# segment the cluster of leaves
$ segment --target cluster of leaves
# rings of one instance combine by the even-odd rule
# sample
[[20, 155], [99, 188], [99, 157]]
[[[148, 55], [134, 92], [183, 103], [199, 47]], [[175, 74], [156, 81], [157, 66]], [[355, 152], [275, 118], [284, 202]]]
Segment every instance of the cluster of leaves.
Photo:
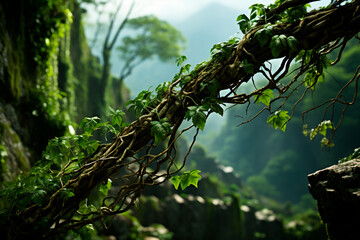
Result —
[[133, 111], [137, 117], [138, 116], [151, 112], [158, 103], [161, 102], [162, 98], [169, 88], [170, 86], [170, 82], [165, 82], [163, 83], [158, 85], [155, 91], [145, 90], [139, 93], [138, 96], [133, 99], [128, 101], [125, 105], [128, 109], [128, 111]]
[[[77, 135], [58, 137], [50, 140], [44, 152], [41, 160], [39, 160], [29, 173], [20, 174], [15, 182], [9, 184], [0, 194], [3, 197], [20, 209], [24, 209], [33, 204], [41, 206], [45, 203], [46, 197], [52, 194], [68, 181], [75, 171], [83, 166], [87, 157], [91, 156], [99, 146], [99, 141], [92, 139], [94, 131], [99, 131], [105, 134], [109, 133], [116, 134], [126, 125], [121, 117], [124, 113], [120, 110], [112, 110], [112, 121], [113, 125], [107, 122], [101, 122], [99, 117], [84, 118], [79, 127], [83, 129], [83, 134]], [[111, 181], [100, 186], [99, 191], [105, 195], [111, 186]], [[70, 189], [63, 189], [61, 194], [66, 198], [74, 196]]]
[[187, 59], [187, 57], [185, 56], [180, 56], [180, 57], [176, 59], [176, 65], [181, 68], [180, 69], [179, 72], [174, 75], [173, 82], [174, 82], [180, 79], [180, 87], [184, 87], [195, 75], [194, 76], [195, 71], [191, 72], [193, 74], [190, 74], [190, 70], [191, 66], [190, 64], [184, 64], [184, 63]]
[[302, 19], [307, 13], [307, 8], [311, 6], [307, 4], [300, 6], [289, 8], [282, 12], [278, 14], [272, 16], [268, 16], [268, 12], [273, 9], [284, 3], [287, 0], [276, 0], [274, 4], [270, 4], [266, 8], [264, 4], [254, 4], [249, 7], [250, 11], [250, 19], [246, 14], [242, 14], [237, 17], [237, 22], [242, 33], [245, 34], [257, 24], [260, 22], [263, 23], [267, 23], [271, 24], [279, 21], [282, 22], [287, 22], [291, 23], [299, 19]]
[[211, 81], [200, 84], [200, 93], [204, 93], [207, 97], [204, 98], [201, 104], [193, 106], [189, 106], [185, 116], [185, 120], [191, 120], [195, 127], [199, 128], [200, 130], [204, 129], [206, 123], [208, 112], [214, 112], [222, 116], [224, 111], [221, 105], [223, 103], [216, 98], [219, 88], [219, 84], [216, 79], [212, 79]]
[[236, 37], [234, 37], [225, 42], [223, 42], [216, 44], [211, 48], [210, 53], [211, 51], [211, 56], [213, 59], [217, 59], [222, 60], [228, 58], [232, 52], [238, 45], [238, 44], [240, 41], [240, 39]]
[[330, 59], [328, 59], [326, 55], [319, 54], [318, 52], [310, 50], [304, 51], [306, 50], [301, 50], [295, 59], [295, 61], [300, 62], [300, 61], [305, 65], [309, 65], [310, 67], [307, 72], [304, 78], [304, 82], [305, 86], [310, 87], [313, 91], [315, 88], [316, 84], [323, 81], [324, 79], [324, 71], [332, 63]]
[[[297, 20], [298, 19], [302, 19], [307, 13], [307, 9], [311, 6], [308, 4], [303, 4], [305, 5], [301, 5], [294, 7], [288, 8], [281, 12], [273, 16], [270, 17], [272, 18], [267, 20], [274, 22], [278, 21], [291, 23]], [[271, 9], [277, 7], [287, 1], [285, 0], [277, 0], [272, 4], [271, 4], [266, 8]]]
[[153, 137], [154, 135], [155, 141], [155, 143], [159, 143], [164, 140], [167, 135], [171, 132], [171, 124], [169, 123], [167, 118], [163, 118], [159, 120], [161, 121], [152, 121], [151, 123], [152, 127], [151, 128], [151, 133]]
[[288, 36], [288, 37], [282, 34], [283, 35], [274, 35], [271, 39], [270, 46], [273, 57], [275, 58], [280, 56], [283, 51], [287, 50], [290, 52], [290, 55], [296, 54], [298, 49], [298, 42], [296, 38], [292, 36]]
[[269, 125], [276, 129], [279, 129], [285, 132], [287, 123], [290, 119], [290, 116], [288, 115], [288, 111], [282, 110], [278, 110], [280, 111], [276, 111], [275, 113], [268, 117], [267, 122]]
[[182, 175], [177, 175], [172, 177], [171, 180], [176, 190], [180, 186], [181, 186], [182, 190], [186, 189], [188, 186], [193, 185], [196, 187], [198, 187], [198, 182], [201, 177], [202, 176], [198, 173], [202, 172], [198, 170], [190, 170], [192, 171], [187, 171], [181, 174]]
[[326, 137], [327, 131], [328, 129], [331, 130], [334, 128], [333, 123], [329, 120], [325, 120], [320, 123], [314, 128], [310, 130], [308, 130], [308, 128], [307, 124], [304, 124], [303, 127], [303, 133], [305, 136], [309, 136], [310, 140], [312, 140], [319, 134], [323, 136], [322, 140], [321, 141], [321, 145], [322, 147], [326, 146], [329, 147], [333, 147], [334, 145], [333, 143], [329, 141]]
[[[17, 178], [16, 182], [10, 184], [2, 191], [0, 193], [1, 198], [7, 199], [9, 203], [15, 206], [19, 209], [23, 210], [30, 205], [35, 204], [42, 206], [44, 203], [45, 198], [47, 194], [52, 193], [58, 189], [60, 185], [58, 177], [53, 173], [57, 171], [52, 169], [50, 164], [45, 166], [37, 166], [33, 167], [29, 174], [20, 174]], [[7, 208], [9, 209], [4, 209], [5, 212], [12, 208]]]
[[265, 5], [261, 4], [254, 4], [249, 7], [250, 11], [251, 10], [250, 14], [250, 18], [246, 16], [248, 15], [243, 14], [239, 15], [236, 20], [242, 33], [245, 34], [262, 19], [266, 19], [266, 12]]
[[266, 105], [267, 106], [269, 106], [272, 98], [274, 97], [273, 94], [273, 90], [269, 89], [266, 89], [262, 91], [257, 95], [256, 94], [255, 102], [258, 103], [262, 103]]

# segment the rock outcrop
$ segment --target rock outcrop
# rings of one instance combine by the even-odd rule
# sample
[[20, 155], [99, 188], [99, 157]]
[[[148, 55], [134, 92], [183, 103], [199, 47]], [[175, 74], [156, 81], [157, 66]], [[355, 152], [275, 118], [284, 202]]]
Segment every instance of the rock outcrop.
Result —
[[318, 209], [323, 222], [327, 225], [328, 234], [331, 240], [356, 240], [360, 239], [358, 229], [360, 225], [360, 159], [355, 159], [350, 161], [336, 165], [330, 167], [316, 172], [312, 174], [308, 175], [309, 187], [310, 192], [317, 201]]

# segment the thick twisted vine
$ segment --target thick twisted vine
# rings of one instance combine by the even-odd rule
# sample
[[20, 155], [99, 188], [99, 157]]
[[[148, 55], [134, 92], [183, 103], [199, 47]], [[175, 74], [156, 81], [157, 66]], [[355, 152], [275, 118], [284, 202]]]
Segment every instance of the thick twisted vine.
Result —
[[[360, 32], [360, 1], [342, 4], [335, 5], [319, 10], [304, 13], [296, 19], [274, 18], [267, 19], [265, 15], [260, 14], [254, 27], [247, 31], [242, 39], [237, 39], [214, 46], [212, 60], [199, 65], [188, 74], [180, 74], [168, 86], [165, 91], [160, 91], [155, 99], [152, 99], [146, 107], [139, 112], [141, 116], [115, 136], [112, 143], [100, 146], [80, 167], [73, 171], [67, 171], [68, 163], [61, 172], [61, 188], [46, 196], [45, 205], [32, 204], [25, 209], [13, 208], [10, 212], [8, 230], [10, 239], [22, 238], [30, 234], [42, 238], [50, 239], [64, 233], [70, 229], [75, 230], [100, 219], [127, 211], [133, 205], [145, 187], [162, 183], [183, 168], [187, 157], [196, 139], [196, 135], [184, 160], [176, 165], [176, 140], [191, 127], [204, 128], [203, 118], [208, 113], [214, 112], [223, 113], [218, 104], [224, 103], [241, 104], [249, 103], [251, 98], [264, 102], [267, 106], [260, 112], [267, 110], [274, 113], [282, 107], [292, 93], [302, 85], [307, 85], [305, 90], [293, 109], [316, 84], [322, 73], [322, 68], [317, 66], [326, 54], [340, 48], [339, 59], [346, 42]], [[92, 191], [102, 184], [106, 183], [111, 178], [114, 189], [109, 195], [103, 198], [101, 206], [89, 207], [85, 212], [79, 210], [79, 204], [90, 197]], [[310, 1], [293, 0], [285, 2], [266, 12], [271, 16], [276, 16], [287, 10], [302, 6]], [[242, 86], [250, 81], [255, 82], [253, 76], [259, 72], [268, 81], [264, 86], [248, 94]], [[300, 63], [295, 75], [290, 81], [282, 82], [283, 78], [290, 72], [290, 65], [296, 57]], [[169, 130], [162, 136], [154, 136], [151, 129], [155, 125]], [[277, 70], [273, 71], [270, 60], [276, 58], [284, 58]], [[184, 119], [192, 119], [194, 125], [180, 131], [180, 127]], [[313, 72], [313, 79], [307, 82], [301, 79], [302, 74]], [[333, 104], [341, 101], [338, 96], [323, 104]], [[161, 149], [159, 144], [159, 140], [168, 139]], [[357, 83], [359, 76], [355, 75], [352, 80]], [[283, 101], [273, 109], [274, 102]], [[272, 99], [273, 90], [277, 91], [277, 95]], [[64, 198], [65, 191], [72, 193]], [[143, 94], [141, 99], [145, 99], [149, 95]], [[348, 103], [342, 102], [347, 105], [353, 104], [354, 100]]]

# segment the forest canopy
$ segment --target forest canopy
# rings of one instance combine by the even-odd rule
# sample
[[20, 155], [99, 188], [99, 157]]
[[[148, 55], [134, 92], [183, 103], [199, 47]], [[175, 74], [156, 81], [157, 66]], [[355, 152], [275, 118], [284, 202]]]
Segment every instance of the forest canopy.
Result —
[[[256, 104], [262, 107], [248, 121], [252, 120], [267, 111], [270, 115], [266, 120], [270, 126], [281, 131], [286, 131], [288, 122], [292, 119], [299, 103], [309, 94], [316, 95], [318, 84], [324, 80], [324, 70], [340, 62], [344, 48], [351, 41], [357, 41], [360, 28], [360, 1], [333, 1], [327, 6], [309, 11], [308, 4], [311, 0], [277, 0], [268, 6], [257, 4], [250, 6], [250, 15], [240, 14], [237, 19], [242, 38], [235, 37], [213, 46], [210, 59], [193, 66], [186, 64], [186, 56], [180, 56], [176, 63], [180, 71], [171, 79], [157, 86], [154, 91], [145, 90], [126, 104], [127, 110], [132, 111], [137, 119], [130, 123], [125, 122], [122, 109], [112, 110], [111, 122], [104, 122], [97, 116], [84, 118], [79, 126], [82, 130], [81, 134], [53, 138], [43, 154], [28, 173], [19, 175], [17, 181], [9, 184], [0, 194], [8, 201], [1, 213], [1, 229], [10, 240], [33, 236], [43, 239], [60, 236], [70, 230], [89, 229], [93, 222], [128, 211], [134, 204], [145, 188], [160, 184], [171, 179], [176, 188], [196, 185], [200, 176], [198, 170], [181, 172], [196, 140], [198, 133], [204, 129], [208, 116], [213, 113], [223, 115], [225, 104], [244, 105]], [[317, 134], [322, 136], [321, 145], [331, 148], [333, 136], [342, 123], [345, 111], [356, 102], [360, 74], [358, 69], [331, 99], [326, 99], [317, 106], [304, 110], [304, 114], [321, 108], [324, 116], [309, 130], [304, 117], [304, 134], [313, 139]], [[193, 141], [183, 159], [177, 159], [177, 142], [183, 133], [195, 128]], [[63, 1], [50, 1], [61, 13], [61, 22], [49, 25], [56, 31], [69, 15], [69, 9], [63, 9]], [[96, 131], [113, 137], [110, 143], [101, 143], [93, 138]], [[34, 53], [48, 60], [46, 50]], [[341, 106], [340, 117], [335, 116], [334, 107]], [[271, 59], [280, 59], [280, 65], [274, 68]], [[250, 92], [243, 86], [251, 82], [254, 88]], [[344, 91], [352, 92], [352, 98], [343, 98]], [[41, 15], [43, 8], [29, 4]], [[292, 108], [286, 109], [287, 101], [293, 101]], [[185, 119], [189, 121], [190, 126], [183, 128]], [[114, 191], [109, 192], [111, 185], [119, 187]], [[52, 36], [46, 36], [45, 42], [51, 42]], [[260, 83], [256, 75], [260, 75], [265, 82]], [[97, 204], [90, 202], [94, 198], [100, 198]], [[160, 49], [155, 53], [165, 58]], [[296, 92], [297, 100], [289, 100]], [[2, 4], [3, 12], [8, 5]], [[182, 38], [175, 32], [177, 39]], [[138, 24], [135, 20], [129, 24]]]

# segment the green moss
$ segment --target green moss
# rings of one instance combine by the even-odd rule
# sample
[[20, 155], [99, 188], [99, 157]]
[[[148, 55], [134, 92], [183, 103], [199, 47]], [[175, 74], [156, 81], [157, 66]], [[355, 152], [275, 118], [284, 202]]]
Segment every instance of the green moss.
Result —
[[[4, 139], [6, 142], [11, 143], [12, 146], [20, 146], [23, 144], [22, 143], [19, 137], [11, 128], [9, 124], [2, 124], [3, 134], [4, 138], [6, 135], [8, 138], [9, 139]], [[13, 148], [13, 150], [18, 150], [15, 152], [17, 164], [20, 170], [29, 170], [30, 168], [29, 162], [23, 151], [22, 152], [20, 148]], [[15, 173], [9, 173], [10, 175], [13, 174], [17, 174]], [[8, 159], [5, 159], [5, 163], [6, 161]], [[1, 137], [0, 139], [1, 141]]]

